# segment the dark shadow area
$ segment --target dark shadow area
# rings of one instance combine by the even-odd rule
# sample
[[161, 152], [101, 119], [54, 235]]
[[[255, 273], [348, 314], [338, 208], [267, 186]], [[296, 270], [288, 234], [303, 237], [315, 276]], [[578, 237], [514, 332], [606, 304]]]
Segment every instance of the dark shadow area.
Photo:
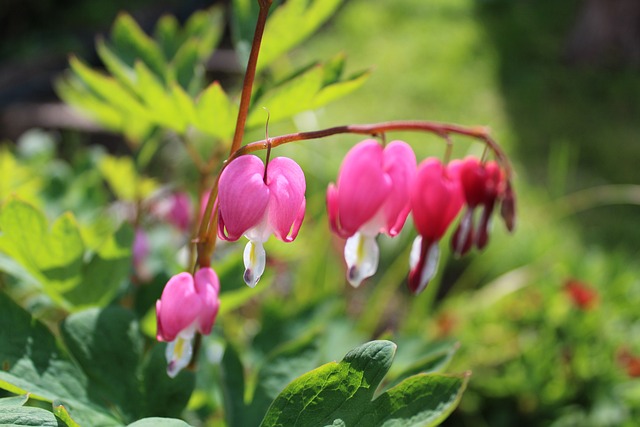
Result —
[[[531, 183], [546, 187], [554, 198], [577, 190], [605, 184], [639, 184], [640, 134], [640, 69], [637, 64], [616, 60], [615, 56], [605, 57], [596, 65], [579, 64], [572, 55], [584, 10], [587, 3], [579, 0], [488, 0], [477, 2], [476, 14], [499, 55], [498, 76], [507, 113], [515, 134], [514, 154], [525, 169], [519, 172]], [[612, 249], [624, 248], [636, 254], [640, 229], [636, 226], [640, 207], [631, 205], [610, 205], [584, 211], [573, 216], [584, 232], [585, 242], [596, 242]]]

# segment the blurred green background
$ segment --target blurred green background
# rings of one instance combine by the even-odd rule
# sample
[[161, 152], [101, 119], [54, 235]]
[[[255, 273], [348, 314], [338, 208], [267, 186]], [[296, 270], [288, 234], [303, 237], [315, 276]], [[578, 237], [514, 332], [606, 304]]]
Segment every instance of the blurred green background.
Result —
[[[301, 115], [292, 123], [272, 124], [270, 135], [350, 123], [369, 123], [397, 119], [416, 119], [491, 126], [493, 134], [513, 159], [517, 173], [518, 221], [515, 235], [507, 235], [502, 224], [496, 224], [488, 250], [461, 260], [448, 260], [427, 292], [416, 298], [409, 295], [403, 283], [412, 231], [405, 231], [395, 240], [381, 238], [382, 258], [378, 275], [355, 292], [334, 272], [343, 270], [339, 242], [329, 240], [324, 209], [324, 188], [334, 179], [343, 154], [359, 139], [347, 136], [283, 147], [277, 154], [289, 154], [302, 164], [308, 179], [308, 215], [299, 239], [289, 247], [270, 241], [267, 253], [296, 261], [296, 280], [286, 297], [302, 306], [339, 295], [359, 334], [372, 337], [391, 332], [397, 340], [457, 338], [461, 346], [454, 360], [454, 371], [472, 370], [474, 376], [459, 408], [445, 424], [453, 426], [632, 426], [640, 416], [640, 372], [632, 370], [635, 355], [640, 355], [640, 270], [638, 266], [640, 198], [638, 163], [640, 156], [640, 64], [617, 45], [592, 57], [574, 47], [580, 44], [580, 27], [591, 0], [347, 0], [335, 18], [279, 65], [282, 69], [345, 52], [351, 72], [371, 67], [373, 74], [361, 90], [316, 112]], [[183, 16], [206, 2], [105, 2], [35, 1], [3, 2], [1, 57], [0, 138], [16, 139], [31, 124], [55, 130], [62, 154], [81, 143], [100, 143], [117, 152], [127, 152], [117, 137], [91, 130], [90, 136], [57, 122], [15, 122], [23, 106], [54, 99], [49, 80], [65, 65], [69, 50], [91, 59], [94, 33], [106, 31], [120, 8], [125, 8], [152, 24], [166, 9]], [[445, 151], [439, 139], [419, 134], [393, 134], [412, 143], [419, 159]], [[210, 77], [238, 85], [233, 62], [222, 59], [209, 68]], [[591, 304], [580, 304], [568, 284], [576, 282], [598, 295]], [[455, 155], [481, 154], [482, 146], [456, 138]], [[281, 288], [264, 302], [265, 312], [280, 306]], [[250, 133], [246, 140], [262, 138], [263, 130]], [[15, 77], [18, 69], [29, 70], [30, 76]], [[250, 318], [257, 309], [249, 307], [241, 315]], [[225, 327], [247, 330], [239, 321]], [[295, 304], [282, 310], [293, 313]]]

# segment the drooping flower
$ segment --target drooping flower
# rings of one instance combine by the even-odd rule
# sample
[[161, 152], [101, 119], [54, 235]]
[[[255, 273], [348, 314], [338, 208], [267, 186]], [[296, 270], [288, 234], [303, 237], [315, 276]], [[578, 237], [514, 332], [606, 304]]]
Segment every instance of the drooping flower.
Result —
[[157, 340], [169, 342], [166, 351], [166, 356], [168, 363], [167, 371], [170, 377], [175, 377], [180, 370], [187, 366], [192, 356], [192, 340], [197, 332], [206, 335], [210, 333], [216, 317], [220, 303], [218, 298], [219, 290], [219, 279], [212, 268], [202, 268], [196, 272], [195, 277], [185, 272], [173, 276], [166, 285], [160, 298], [156, 303], [157, 331]]
[[[496, 162], [492, 161], [481, 163], [479, 159], [474, 157], [468, 157], [459, 163], [459, 177], [467, 207], [457, 228], [452, 239], [452, 246], [455, 254], [459, 256], [469, 251], [474, 244], [479, 249], [483, 249], [488, 242], [491, 217], [497, 200], [502, 197], [504, 190], [504, 175]], [[479, 222], [477, 227], [473, 224], [476, 209], [481, 209]]]
[[352, 286], [357, 287], [364, 279], [373, 275], [377, 269], [379, 252], [375, 238], [378, 233], [385, 233], [392, 237], [398, 234], [402, 228], [410, 211], [409, 200], [409, 187], [415, 173], [416, 161], [413, 151], [409, 145], [402, 141], [393, 141], [384, 148], [376, 140], [370, 139], [361, 142], [353, 147], [346, 156], [341, 166], [336, 185], [330, 184], [327, 193], [327, 206], [331, 230], [347, 240], [344, 252], [347, 268], [347, 279]]
[[234, 241], [245, 235], [249, 240], [245, 248], [243, 257], [245, 266], [244, 280], [251, 288], [256, 285], [264, 271], [266, 260], [263, 244], [273, 233], [279, 240], [290, 242], [295, 239], [304, 218], [306, 201], [304, 196], [306, 187], [303, 171], [295, 161], [285, 157], [274, 158], [268, 164], [266, 172], [262, 160], [252, 155], [246, 155], [233, 160], [220, 176], [218, 197], [219, 209], [218, 234], [222, 239]]
[[410, 262], [411, 270], [409, 275], [408, 284], [411, 291], [416, 294], [422, 292], [436, 272], [439, 258], [439, 241], [462, 208], [464, 200], [459, 180], [460, 161], [454, 161], [445, 167], [438, 159], [428, 158], [419, 165], [411, 190], [410, 198], [413, 220], [419, 235], [414, 241], [410, 256]]
[[192, 215], [192, 211], [191, 200], [188, 194], [184, 192], [175, 192], [164, 198], [163, 198], [153, 205], [153, 213], [162, 220], [171, 224], [181, 231], [184, 232], [188, 231], [191, 223]]

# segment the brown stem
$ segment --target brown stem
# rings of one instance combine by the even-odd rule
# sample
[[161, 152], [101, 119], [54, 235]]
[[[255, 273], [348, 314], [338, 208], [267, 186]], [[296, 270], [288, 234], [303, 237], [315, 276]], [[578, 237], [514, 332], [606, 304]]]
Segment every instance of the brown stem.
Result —
[[[239, 108], [234, 135], [230, 149], [230, 156], [240, 149], [251, 99], [253, 85], [255, 78], [258, 56], [269, 10], [272, 4], [272, 0], [258, 0], [259, 6], [259, 12], [251, 50], [244, 79]], [[196, 266], [205, 267], [210, 266], [210, 260], [216, 241], [216, 227], [218, 216], [218, 212], [214, 205], [217, 197], [219, 177], [227, 163], [226, 161], [218, 174], [214, 185], [212, 189], [195, 239], [197, 251]]]
[[454, 134], [466, 136], [477, 139], [483, 142], [495, 153], [496, 157], [504, 167], [508, 179], [512, 174], [512, 169], [508, 158], [499, 145], [490, 137], [488, 127], [466, 127], [458, 125], [425, 121], [390, 121], [372, 124], [350, 125], [339, 126], [315, 131], [294, 133], [274, 137], [250, 143], [240, 148], [232, 154], [225, 163], [226, 164], [239, 156], [267, 148], [270, 142], [271, 147], [275, 147], [296, 141], [317, 139], [339, 134], [359, 134], [375, 136], [390, 131], [417, 131], [433, 133], [447, 140], [449, 135]]
[[244, 79], [234, 136], [230, 150], [230, 154], [235, 152], [240, 148], [244, 132], [245, 124], [247, 117], [251, 99], [253, 85], [255, 77], [257, 62], [266, 21], [272, 0], [258, 0], [260, 8], [250, 54]]

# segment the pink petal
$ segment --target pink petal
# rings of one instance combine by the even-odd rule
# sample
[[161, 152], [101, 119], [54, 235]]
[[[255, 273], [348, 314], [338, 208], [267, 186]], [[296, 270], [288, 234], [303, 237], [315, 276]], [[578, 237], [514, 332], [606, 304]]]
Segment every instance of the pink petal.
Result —
[[441, 239], [450, 224], [461, 209], [463, 202], [463, 197], [458, 180], [451, 180], [447, 171], [438, 159], [428, 158], [419, 165], [411, 192], [411, 199], [412, 213], [415, 225], [420, 234], [429, 241], [436, 241]]
[[398, 234], [402, 228], [410, 211], [410, 187], [415, 175], [416, 167], [416, 160], [415, 155], [411, 147], [406, 143], [402, 141], [393, 141], [384, 149], [384, 169], [391, 179], [392, 183], [392, 191], [390, 191], [384, 205], [384, 211], [386, 222], [386, 232], [392, 237]]
[[219, 280], [213, 269], [209, 268], [202, 268], [196, 272], [195, 279], [195, 290], [202, 302], [202, 307], [199, 314], [198, 320], [199, 332], [206, 335], [210, 333], [216, 318], [220, 303], [218, 297], [220, 285]]
[[233, 160], [224, 170], [220, 177], [218, 194], [219, 210], [219, 230], [222, 223], [228, 234], [219, 233], [220, 237], [226, 240], [235, 241], [248, 230], [260, 222], [264, 215], [269, 201], [269, 190], [263, 181], [264, 165], [258, 157], [251, 155], [246, 155]]
[[193, 277], [188, 273], [184, 272], [172, 277], [164, 288], [161, 298], [156, 304], [156, 312], [158, 328], [157, 339], [161, 341], [173, 341], [180, 332], [190, 326], [199, 316], [202, 309], [202, 302], [194, 287], [194, 282]]
[[391, 190], [391, 178], [383, 172], [383, 148], [377, 141], [369, 139], [361, 142], [352, 148], [346, 156], [342, 164], [337, 182], [338, 222], [345, 235], [350, 236], [356, 233], [359, 228], [375, 215]]
[[297, 163], [288, 157], [279, 157], [271, 160], [268, 167], [267, 176], [267, 185], [270, 191], [270, 197], [268, 206], [269, 212], [269, 222], [277, 238], [288, 242], [292, 241], [296, 236], [304, 217], [306, 183], [303, 171]]

